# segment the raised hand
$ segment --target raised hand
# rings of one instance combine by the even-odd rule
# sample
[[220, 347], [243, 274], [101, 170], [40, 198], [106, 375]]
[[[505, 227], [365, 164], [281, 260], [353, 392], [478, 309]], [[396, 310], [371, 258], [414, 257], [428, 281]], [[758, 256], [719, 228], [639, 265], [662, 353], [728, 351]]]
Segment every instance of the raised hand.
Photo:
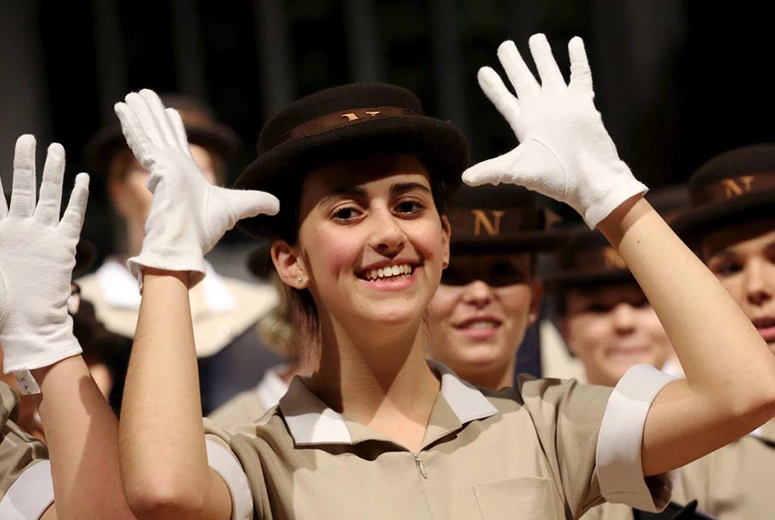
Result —
[[67, 310], [67, 302], [71, 292], [71, 277], [88, 198], [89, 177], [84, 172], [78, 175], [66, 210], [60, 221], [60, 211], [65, 163], [65, 154], [62, 146], [55, 143], [50, 145], [44, 167], [39, 200], [36, 205], [35, 138], [30, 135], [23, 135], [17, 140], [14, 161], [13, 188], [9, 210], [4, 196], [0, 201], [0, 340], [4, 354], [4, 372], [20, 372], [51, 365], [65, 358], [81, 353], [81, 348], [72, 332], [72, 322]]
[[594, 227], [626, 200], [647, 190], [646, 186], [636, 180], [627, 166], [619, 157], [615, 146], [604, 126], [593, 101], [594, 95], [590, 70], [583, 41], [576, 36], [568, 44], [571, 67], [570, 82], [566, 83], [555, 61], [548, 42], [542, 33], [530, 37], [529, 46], [541, 80], [539, 84], [512, 41], [505, 41], [498, 49], [498, 57], [516, 93], [515, 97], [492, 68], [484, 67], [478, 73], [479, 84], [486, 95], [511, 126], [521, 144], [514, 149], [499, 157], [476, 164], [464, 172], [463, 181], [470, 185], [509, 183], [518, 184], [572, 206], [584, 219], [590, 227]]
[[141, 271], [144, 266], [170, 271], [189, 271], [189, 287], [196, 285], [204, 276], [205, 270], [203, 256], [214, 247], [218, 240], [241, 219], [263, 214], [273, 215], [279, 211], [279, 201], [270, 194], [258, 191], [232, 190], [212, 185], [204, 176], [192, 158], [182, 120], [176, 110], [164, 107], [158, 96], [150, 89], [126, 95], [125, 103], [116, 103], [115, 108], [128, 144], [141, 165], [150, 171], [148, 187], [153, 194], [153, 200], [146, 224], [146, 234], [140, 255], [129, 260], [129, 269], [141, 280]]

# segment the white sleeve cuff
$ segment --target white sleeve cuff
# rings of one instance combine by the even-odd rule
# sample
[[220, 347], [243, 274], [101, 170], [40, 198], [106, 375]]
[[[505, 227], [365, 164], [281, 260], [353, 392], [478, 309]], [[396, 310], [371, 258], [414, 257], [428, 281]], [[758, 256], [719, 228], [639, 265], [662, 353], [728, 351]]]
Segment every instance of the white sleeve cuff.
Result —
[[232, 501], [232, 520], [251, 520], [253, 516], [253, 502], [252, 495], [247, 477], [233, 453], [217, 442], [206, 438], [206, 447], [209, 466], [221, 476], [229, 489]]
[[666, 374], [649, 365], [637, 365], [630, 368], [620, 380], [611, 395], [604, 413], [598, 439], [596, 455], [596, 463], [601, 494], [609, 502], [622, 503], [643, 511], [656, 512], [664, 508], [670, 500], [672, 485], [671, 474], [664, 474], [646, 479], [643, 474], [641, 456], [643, 433], [647, 416], [652, 403], [661, 390], [676, 378]]
[[28, 467], [11, 486], [0, 502], [0, 519], [7, 520], [38, 520], [54, 502], [53, 479], [52, 481], [50, 462], [45, 459]]

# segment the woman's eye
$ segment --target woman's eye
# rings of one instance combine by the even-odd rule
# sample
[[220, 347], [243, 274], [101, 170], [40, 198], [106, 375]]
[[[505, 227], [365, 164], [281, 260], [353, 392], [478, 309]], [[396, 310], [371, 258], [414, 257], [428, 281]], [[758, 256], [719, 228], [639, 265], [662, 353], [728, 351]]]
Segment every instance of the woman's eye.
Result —
[[711, 265], [711, 270], [716, 274], [723, 277], [726, 276], [731, 276], [738, 273], [742, 270], [742, 265], [735, 262], [723, 262], [715, 265]]
[[584, 311], [597, 314], [604, 314], [610, 312], [612, 308], [611, 306], [600, 302], [591, 302], [586, 305]]
[[399, 203], [396, 207], [396, 212], [404, 214], [413, 214], [418, 212], [424, 207], [419, 202], [412, 200], [407, 200]]
[[333, 215], [333, 219], [342, 221], [351, 220], [355, 218], [359, 215], [358, 211], [354, 208], [350, 207], [345, 207], [336, 210]]

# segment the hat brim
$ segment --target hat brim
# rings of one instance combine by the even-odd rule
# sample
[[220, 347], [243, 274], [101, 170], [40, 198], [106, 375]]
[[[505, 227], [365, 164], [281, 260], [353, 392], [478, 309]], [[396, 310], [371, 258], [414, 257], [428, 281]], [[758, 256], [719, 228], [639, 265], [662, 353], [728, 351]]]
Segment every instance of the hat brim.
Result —
[[605, 285], [630, 282], [637, 283], [630, 270], [624, 269], [575, 269], [577, 270], [559, 272], [544, 278], [545, 283], [550, 287], [557, 289], [576, 287], [584, 287], [594, 285]]
[[[119, 125], [112, 125], [101, 130], [87, 143], [84, 153], [84, 159], [91, 173], [104, 175], [108, 173], [111, 160], [119, 150], [128, 149], [125, 138]], [[185, 125], [187, 137], [190, 144], [198, 145], [211, 150], [222, 157], [228, 157], [234, 154], [240, 147], [240, 140], [236, 133], [226, 126], [218, 123], [208, 125], [192, 124]]]
[[521, 233], [517, 236], [509, 237], [495, 238], [484, 240], [469, 239], [465, 240], [454, 240], [454, 229], [452, 229], [453, 238], [450, 245], [451, 254], [508, 254], [531, 253], [551, 253], [561, 250], [569, 244], [570, 234], [563, 231], [537, 231]]
[[[398, 116], [367, 121], [293, 140], [277, 146], [262, 154], [245, 169], [235, 183], [235, 188], [258, 190], [271, 193], [280, 199], [280, 212], [279, 217], [261, 215], [240, 221], [238, 228], [253, 236], [264, 237], [276, 237], [278, 227], [288, 224], [286, 212], [295, 210], [303, 178], [310, 168], [321, 166], [334, 161], [372, 153], [395, 152], [413, 153], [427, 166], [433, 180], [438, 181], [450, 189], [460, 185], [462, 173], [468, 163], [467, 144], [463, 135], [450, 124], [434, 118], [419, 116]], [[282, 225], [277, 219], [283, 219]]]
[[711, 231], [746, 220], [750, 220], [766, 216], [775, 216], [775, 190], [765, 190], [737, 197], [718, 203], [714, 203], [689, 210], [678, 216], [671, 224], [674, 231], [686, 242], [693, 247], [706, 234]]

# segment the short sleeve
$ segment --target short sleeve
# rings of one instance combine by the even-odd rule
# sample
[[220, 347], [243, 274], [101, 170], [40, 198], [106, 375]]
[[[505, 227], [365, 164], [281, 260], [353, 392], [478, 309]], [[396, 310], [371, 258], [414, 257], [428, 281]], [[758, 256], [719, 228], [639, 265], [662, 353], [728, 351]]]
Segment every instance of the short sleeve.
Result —
[[553, 472], [553, 477], [574, 517], [579, 517], [591, 508], [606, 501], [622, 503], [641, 510], [654, 511], [664, 507], [670, 500], [670, 481], [667, 475], [645, 479], [642, 472], [641, 453], [643, 430], [651, 403], [662, 388], [674, 379], [647, 365], [630, 368], [615, 389], [581, 384], [576, 381], [522, 379], [519, 390], [525, 406], [531, 415], [541, 442]]
[[643, 511], [656, 512], [664, 508], [670, 501], [672, 485], [671, 474], [665, 474], [644, 478], [643, 473], [641, 455], [644, 428], [650, 408], [660, 391], [669, 383], [676, 379], [649, 365], [637, 365], [630, 368], [620, 380], [610, 396], [602, 421], [598, 440], [596, 461], [601, 494], [609, 502], [622, 503]]
[[0, 383], [0, 517], [4, 520], [37, 520], [54, 502], [53, 484], [47, 450], [41, 442], [26, 433], [10, 419], [15, 416], [15, 408], [17, 404], [17, 397], [7, 385]]
[[249, 481], [239, 461], [229, 446], [230, 434], [218, 428], [210, 421], [205, 419], [206, 446], [209, 466], [222, 477], [229, 491], [232, 502], [232, 520], [249, 520], [253, 518], [253, 501]]

